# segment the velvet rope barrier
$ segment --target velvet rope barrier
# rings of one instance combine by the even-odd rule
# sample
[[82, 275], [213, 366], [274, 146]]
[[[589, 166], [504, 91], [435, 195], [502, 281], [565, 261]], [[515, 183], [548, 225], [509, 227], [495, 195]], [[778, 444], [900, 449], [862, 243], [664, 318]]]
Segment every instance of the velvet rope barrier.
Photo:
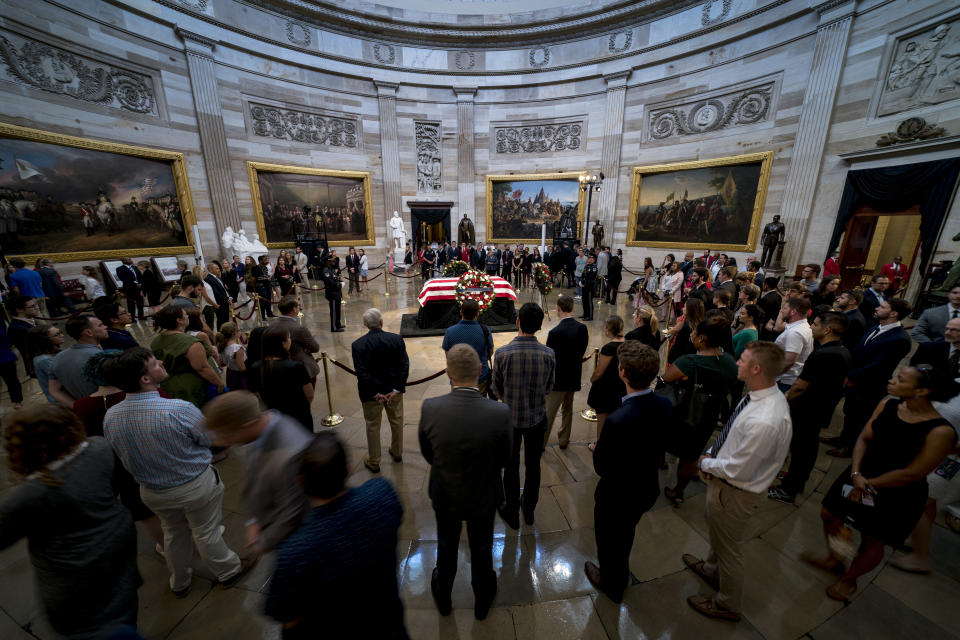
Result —
[[[412, 386], [433, 380], [446, 373], [446, 369], [441, 370], [423, 378], [413, 381], [407, 382], [406, 386]], [[357, 376], [357, 372], [348, 366], [328, 356], [329, 361], [338, 367], [350, 374], [350, 375]], [[321, 359], [317, 359], [318, 363]]]

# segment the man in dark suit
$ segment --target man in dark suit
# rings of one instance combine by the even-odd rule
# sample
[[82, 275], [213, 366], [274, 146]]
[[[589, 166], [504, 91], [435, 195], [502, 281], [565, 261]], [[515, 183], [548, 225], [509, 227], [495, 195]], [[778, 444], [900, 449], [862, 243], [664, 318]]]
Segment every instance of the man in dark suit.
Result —
[[352, 293], [356, 288], [359, 292], [359, 257], [353, 247], [349, 247], [346, 259], [346, 268], [348, 272], [349, 288], [347, 293]]
[[882, 274], [874, 274], [871, 280], [871, 287], [863, 291], [863, 299], [859, 308], [865, 319], [867, 330], [877, 325], [877, 320], [874, 313], [883, 301], [886, 300], [885, 292], [889, 284], [889, 279]]
[[345, 330], [342, 321], [342, 310], [341, 306], [342, 296], [342, 291], [339, 273], [332, 256], [328, 256], [322, 274], [325, 296], [328, 302], [330, 313], [331, 332], [341, 332]]
[[672, 407], [666, 399], [651, 393], [650, 384], [659, 372], [660, 363], [659, 354], [648, 346], [633, 340], [623, 342], [618, 349], [619, 375], [628, 390], [621, 406], [607, 417], [593, 454], [595, 471], [600, 477], [595, 492], [594, 524], [599, 566], [589, 561], [585, 563], [585, 572], [590, 582], [613, 601], [620, 603], [629, 579], [629, 557], [637, 524], [644, 513], [652, 507], [659, 495], [659, 468], [664, 449], [661, 426], [671, 423]]
[[859, 308], [862, 298], [862, 293], [856, 290], [849, 290], [841, 293], [837, 298], [834, 307], [848, 318], [848, 327], [842, 335], [841, 340], [844, 346], [852, 353], [859, 344], [866, 330], [866, 322]]
[[302, 486], [297, 480], [303, 454], [313, 440], [313, 434], [308, 433], [296, 420], [273, 410], [262, 412], [257, 397], [246, 391], [231, 391], [208, 402], [203, 408], [206, 429], [216, 434], [216, 444], [223, 446], [257, 443], [247, 449], [245, 482], [242, 492], [243, 511], [246, 519], [246, 546], [249, 554], [255, 558], [272, 550], [298, 528], [309, 509], [309, 502]]
[[546, 346], [554, 350], [556, 365], [553, 389], [548, 395], [546, 409], [548, 424], [544, 439], [544, 447], [549, 440], [558, 410], [561, 410], [561, 425], [558, 433], [559, 449], [566, 449], [569, 443], [572, 427], [574, 394], [581, 389], [582, 361], [589, 342], [589, 333], [586, 325], [573, 318], [574, 298], [568, 295], [561, 295], [557, 301], [556, 308], [559, 322], [548, 334]]
[[207, 265], [207, 275], [204, 280], [211, 288], [214, 294], [214, 300], [217, 305], [214, 310], [218, 327], [230, 321], [230, 306], [232, 303], [232, 299], [225, 285], [221, 279], [222, 272], [219, 263], [212, 262]]
[[447, 263], [460, 259], [460, 252], [455, 239], [451, 245], [446, 248], [447, 254]]
[[379, 473], [381, 454], [380, 433], [382, 413], [386, 411], [391, 430], [391, 445], [388, 451], [395, 462], [402, 462], [403, 396], [409, 371], [409, 361], [403, 340], [399, 335], [383, 331], [382, 313], [374, 307], [363, 313], [362, 320], [369, 332], [352, 343], [352, 356], [358, 383], [358, 391], [365, 421], [369, 455], [364, 460], [364, 464], [372, 473]]
[[505, 245], [505, 248], [501, 255], [501, 277], [509, 282], [513, 266], [512, 264], [514, 256], [514, 252], [511, 250], [509, 245]]
[[446, 352], [446, 371], [453, 387], [449, 394], [424, 400], [418, 431], [421, 452], [431, 468], [428, 490], [436, 516], [438, 537], [437, 564], [432, 574], [431, 587], [440, 614], [446, 616], [451, 612], [451, 592], [457, 569], [458, 548], [462, 522], [466, 520], [472, 571], [472, 584], [475, 596], [475, 616], [479, 621], [485, 619], [497, 590], [497, 578], [492, 566], [493, 525], [499, 497], [500, 473], [510, 459], [512, 444], [510, 410], [506, 405], [484, 398], [477, 389], [481, 363], [475, 350], [467, 344], [456, 344]]
[[300, 307], [295, 295], [286, 295], [279, 301], [278, 310], [282, 314], [271, 322], [282, 326], [288, 331], [291, 341], [291, 346], [289, 351], [290, 359], [302, 362], [312, 379], [312, 383], [316, 388], [316, 381], [320, 368], [314, 356], [320, 349], [319, 344], [307, 327], [300, 324], [298, 318]]
[[138, 318], [143, 319], [143, 299], [140, 284], [140, 274], [130, 257], [123, 257], [121, 265], [116, 268], [115, 272], [117, 277], [121, 283], [121, 289], [127, 301], [127, 308], [133, 320]]
[[764, 279], [763, 286], [763, 293], [757, 303], [764, 313], [763, 325], [760, 331], [760, 338], [764, 340], [773, 340], [776, 336], [772, 324], [767, 328], [768, 324], [771, 323], [775, 324], [782, 307], [782, 297], [777, 290], [779, 279], [771, 276]]
[[920, 343], [917, 349], [909, 364], [914, 365], [928, 364], [939, 370], [948, 371], [951, 378], [960, 377], [960, 317], [947, 321], [944, 332], [946, 341]]
[[875, 312], [876, 325], [866, 333], [860, 344], [852, 353], [851, 368], [845, 381], [846, 397], [844, 408], [844, 428], [839, 438], [829, 438], [821, 440], [837, 447], [827, 454], [836, 457], [850, 457], [857, 438], [879, 402], [887, 395], [886, 385], [899, 363], [909, 352], [912, 344], [909, 335], [902, 327], [900, 319], [908, 317], [912, 310], [911, 305], [902, 299], [895, 298], [881, 303]]
[[737, 274], [737, 266], [729, 265], [722, 268], [718, 274], [717, 279], [713, 291], [715, 293], [720, 290], [726, 290], [730, 292], [731, 296], [731, 300], [736, 301], [739, 296], [739, 287], [736, 283], [735, 279]]
[[700, 299], [704, 306], [705, 311], [713, 308], [712, 297], [712, 293], [707, 283], [708, 273], [708, 269], [701, 267], [697, 267], [692, 270], [690, 277], [690, 288], [687, 295], [689, 297]]

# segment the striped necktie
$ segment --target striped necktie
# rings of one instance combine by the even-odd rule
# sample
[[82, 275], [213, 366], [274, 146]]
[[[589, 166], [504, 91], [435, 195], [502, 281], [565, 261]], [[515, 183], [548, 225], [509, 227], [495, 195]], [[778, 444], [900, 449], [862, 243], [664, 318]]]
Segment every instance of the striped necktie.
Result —
[[749, 392], [739, 403], [721, 431], [709, 453], [715, 457], [718, 455], [729, 434], [736, 419], [749, 403], [751, 397]]

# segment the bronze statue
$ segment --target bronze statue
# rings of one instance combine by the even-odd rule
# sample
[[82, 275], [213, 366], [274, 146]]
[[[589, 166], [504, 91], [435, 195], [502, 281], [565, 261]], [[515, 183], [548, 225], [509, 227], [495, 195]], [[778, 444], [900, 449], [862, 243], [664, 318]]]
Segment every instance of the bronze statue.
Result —
[[595, 250], [601, 250], [604, 236], [604, 227], [598, 220], [594, 225], [591, 231], [593, 238], [593, 246]]
[[465, 243], [470, 244], [475, 244], [475, 237], [474, 226], [471, 220], [467, 216], [467, 214], [463, 214], [463, 217], [458, 227], [458, 241], [461, 245]]
[[761, 241], [763, 249], [761, 259], [761, 263], [764, 268], [769, 267], [778, 244], [784, 242], [785, 230], [785, 225], [780, 221], [780, 215], [774, 215], [772, 221], [765, 226], [762, 234]]

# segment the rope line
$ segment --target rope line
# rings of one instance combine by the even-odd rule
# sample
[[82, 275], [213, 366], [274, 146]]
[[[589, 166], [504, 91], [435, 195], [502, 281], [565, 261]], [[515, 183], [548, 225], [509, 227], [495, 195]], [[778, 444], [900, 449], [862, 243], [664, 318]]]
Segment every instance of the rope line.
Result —
[[[406, 383], [406, 386], [412, 386], [424, 383], [432, 380], [446, 373], [446, 369], [445, 368], [428, 376], [412, 381]], [[358, 375], [355, 370], [333, 358], [328, 357], [329, 361], [351, 375], [356, 376]], [[322, 359], [318, 358], [317, 360], [319, 363]]]

